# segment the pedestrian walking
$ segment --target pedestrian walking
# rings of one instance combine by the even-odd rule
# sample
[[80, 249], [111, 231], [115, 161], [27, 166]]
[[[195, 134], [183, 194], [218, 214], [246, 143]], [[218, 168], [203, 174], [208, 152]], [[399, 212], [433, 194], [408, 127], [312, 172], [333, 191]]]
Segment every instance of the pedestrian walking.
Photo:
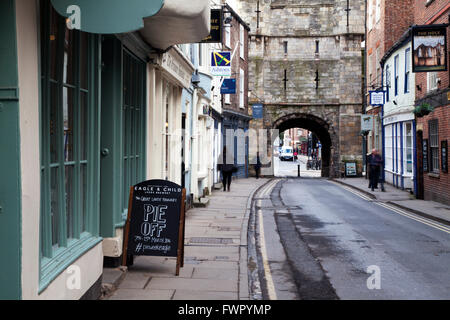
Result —
[[222, 173], [222, 177], [223, 191], [230, 191], [230, 188], [232, 177], [233, 172], [237, 169], [234, 164], [234, 160], [232, 156], [227, 151], [227, 149], [225, 145], [222, 152], [219, 156], [219, 160], [218, 169]]
[[372, 154], [373, 153], [367, 153], [366, 158], [366, 169], [369, 182], [368, 188], [371, 189], [372, 181], [370, 171], [370, 165]]
[[382, 159], [378, 151], [379, 150], [373, 149], [372, 152], [370, 159], [370, 178], [371, 180], [370, 185], [372, 192], [373, 190], [378, 188], [379, 179], [382, 166]]
[[261, 168], [262, 165], [260, 159], [259, 152], [257, 152], [257, 156], [256, 163], [254, 166], [256, 174], [256, 179], [259, 179]]

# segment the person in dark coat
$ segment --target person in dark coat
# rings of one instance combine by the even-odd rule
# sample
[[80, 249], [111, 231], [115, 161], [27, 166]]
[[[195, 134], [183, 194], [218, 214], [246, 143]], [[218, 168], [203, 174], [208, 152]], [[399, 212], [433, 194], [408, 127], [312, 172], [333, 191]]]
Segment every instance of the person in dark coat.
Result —
[[379, 179], [382, 167], [382, 159], [380, 155], [376, 149], [373, 149], [372, 152], [370, 159], [370, 177], [371, 181], [370, 186], [371, 186], [371, 190], [374, 191], [374, 189], [378, 187]]
[[257, 156], [256, 163], [254, 166], [256, 174], [256, 178], [259, 179], [261, 168], [262, 165], [260, 159], [259, 152], [257, 152]]
[[368, 188], [371, 189], [372, 181], [370, 172], [371, 172], [370, 168], [370, 164], [372, 156], [372, 153], [368, 153], [366, 156], [366, 160], [367, 172], [369, 183]]
[[234, 165], [234, 161], [233, 157], [229, 154], [227, 153], [227, 149], [225, 145], [222, 152], [219, 156], [219, 161], [218, 168], [221, 172], [222, 173], [222, 177], [223, 191], [230, 191], [230, 188], [232, 177], [233, 172], [235, 167]]

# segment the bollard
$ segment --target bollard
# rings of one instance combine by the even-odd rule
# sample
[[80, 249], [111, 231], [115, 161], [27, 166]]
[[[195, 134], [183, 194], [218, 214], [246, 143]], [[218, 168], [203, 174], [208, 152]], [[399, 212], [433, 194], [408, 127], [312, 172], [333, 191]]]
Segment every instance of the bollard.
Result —
[[298, 177], [300, 177], [300, 164], [298, 164]]

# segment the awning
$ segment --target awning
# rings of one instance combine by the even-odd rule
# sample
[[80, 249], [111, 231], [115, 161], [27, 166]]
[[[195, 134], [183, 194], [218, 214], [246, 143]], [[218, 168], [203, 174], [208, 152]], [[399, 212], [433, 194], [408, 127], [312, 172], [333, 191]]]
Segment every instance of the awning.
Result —
[[210, 31], [210, 11], [209, 0], [165, 0], [162, 8], [159, 12], [152, 16], [144, 19], [144, 28], [140, 30], [140, 34], [152, 47], [164, 50], [175, 44], [191, 43], [195, 43], [200, 41], [209, 35]]
[[72, 0], [51, 0], [54, 8], [61, 15], [67, 17], [79, 14], [80, 30], [91, 33], [104, 34], [110, 34], [125, 33], [142, 29], [144, 25], [143, 19], [153, 16], [161, 10], [164, 0]]

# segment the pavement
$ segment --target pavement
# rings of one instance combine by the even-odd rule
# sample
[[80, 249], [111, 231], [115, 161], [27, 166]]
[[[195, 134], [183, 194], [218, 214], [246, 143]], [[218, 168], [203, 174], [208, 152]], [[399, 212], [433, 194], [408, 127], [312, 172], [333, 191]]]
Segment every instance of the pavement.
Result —
[[398, 189], [389, 184], [385, 183], [385, 192], [381, 191], [380, 186], [372, 192], [368, 187], [369, 181], [364, 178], [358, 177], [360, 178], [346, 178], [334, 179], [332, 180], [360, 191], [364, 193], [376, 201], [385, 202], [396, 206], [404, 210], [407, 210], [419, 215], [432, 219], [445, 224], [450, 225], [450, 206], [438, 202], [421, 200], [415, 199], [415, 196], [408, 191]]
[[207, 207], [190, 209], [186, 214], [185, 253], [184, 267], [180, 271], [180, 275], [175, 277], [176, 258], [139, 256], [134, 258], [134, 264], [125, 272], [120, 269], [105, 270], [106, 277], [103, 284], [105, 300], [249, 300], [249, 292], [247, 242], [247, 230], [252, 196], [257, 189], [270, 180], [250, 178], [233, 180], [230, 193], [219, 190], [213, 191], [209, 198], [209, 203]]

